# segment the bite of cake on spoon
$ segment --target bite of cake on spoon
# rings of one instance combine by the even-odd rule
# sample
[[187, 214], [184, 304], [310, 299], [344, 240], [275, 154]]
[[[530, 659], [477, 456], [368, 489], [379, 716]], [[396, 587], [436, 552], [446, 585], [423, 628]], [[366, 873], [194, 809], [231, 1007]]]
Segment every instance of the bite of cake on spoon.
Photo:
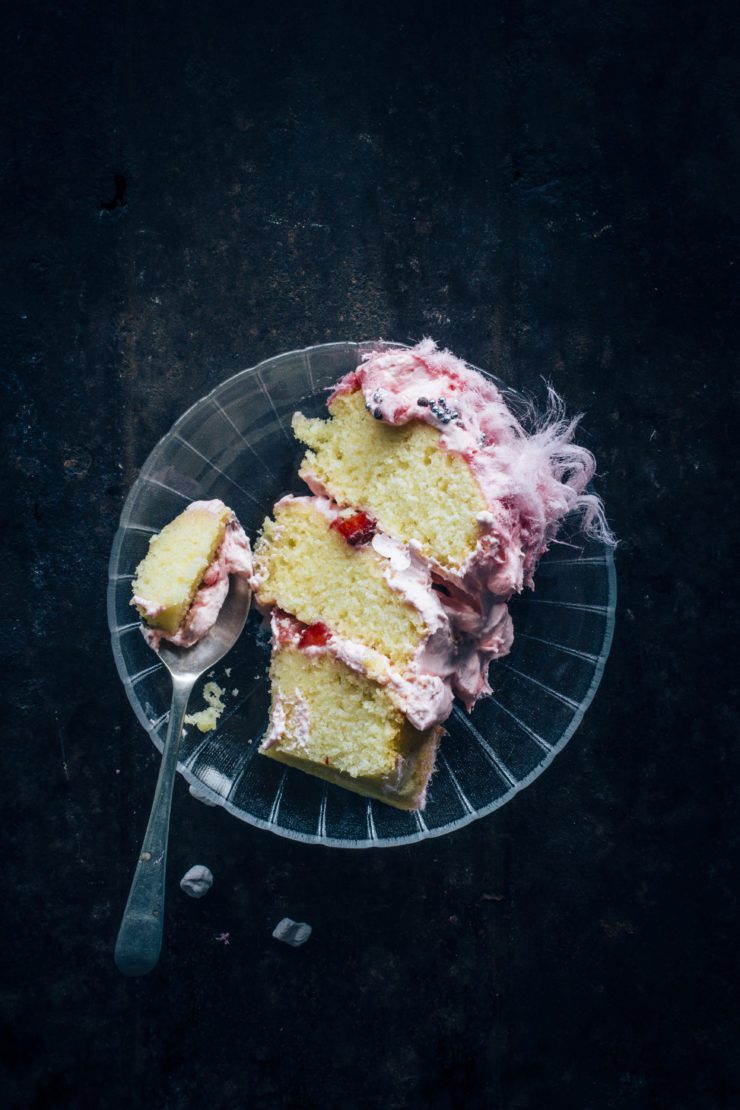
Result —
[[179, 515], [151, 538], [147, 554], [137, 567], [132, 585], [133, 595], [131, 602], [142, 617], [142, 630], [150, 646], [157, 650], [163, 640], [176, 647], [189, 648], [203, 638], [216, 622], [228, 592], [230, 574], [248, 578], [253, 573], [250, 543], [232, 510], [218, 499], [193, 502]]

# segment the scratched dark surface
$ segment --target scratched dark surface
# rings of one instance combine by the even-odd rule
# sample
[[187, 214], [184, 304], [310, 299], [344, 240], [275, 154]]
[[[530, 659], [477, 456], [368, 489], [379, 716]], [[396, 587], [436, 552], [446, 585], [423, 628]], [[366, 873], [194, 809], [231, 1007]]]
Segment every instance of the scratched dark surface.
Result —
[[[435, 1108], [716, 1110], [738, 1105], [738, 1054], [732, 1025], [737, 928], [737, 742], [736, 593], [728, 558], [738, 493], [728, 476], [735, 440], [738, 129], [731, 110], [738, 76], [731, 4], [429, 3], [419, 10], [390, 3], [351, 14], [340, 7], [80, 3], [28, 6], [6, 15], [2, 49], [2, 418], [7, 480], [2, 509], [7, 565], [2, 587], [3, 773], [2, 1106], [14, 1107]], [[152, 446], [184, 409], [229, 374], [280, 351], [333, 339], [428, 335], [541, 398], [545, 375], [585, 417], [582, 436], [600, 458], [599, 486], [618, 536], [619, 611], [614, 647], [601, 689], [576, 736], [549, 771], [501, 811], [449, 837], [402, 849], [356, 853], [302, 846], [247, 826], [175, 789], [165, 949], [156, 973], [127, 981], [113, 967], [112, 948], [154, 786], [158, 757], [135, 721], [113, 667], [104, 612], [107, 558], [124, 497]], [[183, 897], [176, 881], [196, 861], [212, 867], [216, 885], [200, 903]], [[270, 938], [284, 914], [314, 925], [309, 944], [293, 951]]]

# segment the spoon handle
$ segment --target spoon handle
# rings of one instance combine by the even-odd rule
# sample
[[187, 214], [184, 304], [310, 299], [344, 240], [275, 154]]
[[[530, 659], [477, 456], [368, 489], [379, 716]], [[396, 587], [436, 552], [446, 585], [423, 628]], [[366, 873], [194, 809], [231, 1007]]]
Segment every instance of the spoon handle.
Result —
[[171, 806], [183, 720], [194, 681], [193, 677], [173, 675], [173, 693], [167, 733], [151, 812], [115, 947], [115, 961], [118, 968], [124, 975], [139, 976], [151, 971], [159, 959], [162, 941], [165, 895], [166, 860]]

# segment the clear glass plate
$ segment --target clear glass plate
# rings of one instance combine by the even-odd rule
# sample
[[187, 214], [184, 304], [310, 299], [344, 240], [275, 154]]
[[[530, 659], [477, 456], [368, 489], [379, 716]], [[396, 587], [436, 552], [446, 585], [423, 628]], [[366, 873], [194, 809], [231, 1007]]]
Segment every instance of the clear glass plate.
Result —
[[[403, 844], [450, 832], [502, 806], [543, 771], [572, 736], [597, 689], [611, 644], [617, 586], [611, 548], [578, 539], [553, 545], [538, 567], [535, 592], [526, 592], [511, 603], [516, 636], [511, 654], [491, 668], [494, 697], [481, 702], [470, 717], [458, 704], [449, 718], [423, 815], [397, 811], [256, 755], [268, 713], [267, 642], [255, 612], [239, 642], [211, 676], [226, 690], [226, 707], [217, 730], [204, 734], [189, 726], [183, 739], [179, 769], [189, 783], [240, 819], [287, 837], [313, 843], [354, 848]], [[287, 492], [306, 492], [296, 473], [304, 448], [293, 437], [289, 422], [297, 408], [311, 416], [325, 415], [326, 389], [378, 343], [333, 343], [279, 355], [229, 379], [189, 409], [151, 452], [124, 506], [109, 565], [108, 616], [116, 665], [135, 714], [160, 751], [165, 737], [170, 695], [169, 676], [142, 637], [130, 602], [133, 571], [147, 550], [148, 540], [193, 499], [220, 498], [232, 507], [252, 539], [277, 498]], [[190, 708], [202, 708], [201, 685], [194, 691]], [[515, 408], [518, 397], [497, 381]], [[561, 536], [568, 538], [567, 520]]]

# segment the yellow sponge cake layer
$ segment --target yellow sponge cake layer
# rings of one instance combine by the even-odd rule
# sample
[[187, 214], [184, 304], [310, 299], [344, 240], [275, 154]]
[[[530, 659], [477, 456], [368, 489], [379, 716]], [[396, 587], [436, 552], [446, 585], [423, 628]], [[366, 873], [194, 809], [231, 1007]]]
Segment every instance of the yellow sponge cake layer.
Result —
[[346, 639], [364, 644], [380, 652], [401, 670], [407, 665], [428, 633], [420, 613], [389, 587], [383, 575], [384, 560], [368, 545], [352, 547], [331, 525], [331, 521], [314, 506], [314, 499], [283, 499], [275, 507], [275, 520], [267, 519], [255, 549], [256, 601], [264, 608], [276, 607], [295, 616], [307, 626], [321, 622]]
[[133, 591], [137, 607], [142, 617], [150, 627], [169, 633], [176, 632], [186, 615], [198, 588], [223, 539], [227, 523], [232, 515], [231, 510], [219, 502], [210, 502], [212, 506], [222, 506], [215, 511], [197, 507], [186, 510], [152, 537], [147, 554], [137, 568], [133, 584]]
[[401, 809], [423, 808], [427, 783], [432, 771], [442, 729], [438, 727], [419, 732], [413, 728], [391, 702], [383, 688], [326, 654], [310, 654], [290, 648], [275, 648], [271, 665], [272, 703], [270, 729], [260, 751], [271, 758]]
[[[337, 396], [330, 406], [331, 420], [308, 419], [298, 413], [292, 418], [295, 435], [309, 447], [299, 473], [317, 491], [327, 492], [339, 505], [353, 505], [373, 515], [380, 529], [402, 542], [419, 541], [422, 554], [445, 568], [458, 569], [475, 549], [481, 531], [476, 516], [487, 508], [483, 495], [467, 463], [460, 456], [441, 449], [439, 431], [419, 420], [396, 426], [375, 419], [366, 409], [362, 391]], [[318, 488], [311, 480], [318, 479]]]

